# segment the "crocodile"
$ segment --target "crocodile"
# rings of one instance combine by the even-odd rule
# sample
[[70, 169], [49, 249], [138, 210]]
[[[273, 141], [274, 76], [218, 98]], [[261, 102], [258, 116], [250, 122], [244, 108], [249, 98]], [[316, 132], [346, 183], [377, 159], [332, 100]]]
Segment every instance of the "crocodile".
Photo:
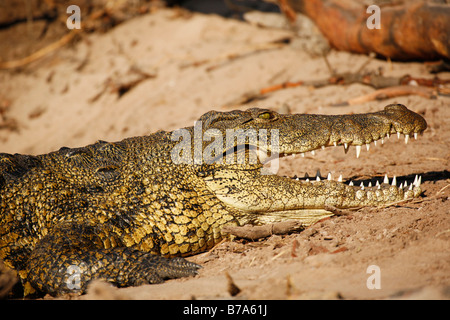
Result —
[[255, 108], [226, 112], [210, 111], [201, 116], [195, 125], [168, 132], [161, 131], [145, 136], [134, 137], [111, 143], [103, 140], [81, 148], [63, 147], [57, 151], [42, 155], [0, 154], [0, 257], [8, 268], [15, 270], [20, 278], [24, 295], [45, 294], [84, 293], [90, 280], [101, 279], [120, 287], [157, 283], [170, 279], [195, 275], [200, 267], [184, 257], [207, 251], [229, 235], [221, 229], [226, 225], [238, 226], [248, 224], [259, 225], [298, 218], [305, 227], [332, 213], [326, 207], [344, 208], [375, 206], [415, 197], [421, 195], [420, 178], [411, 183], [398, 186], [388, 180], [375, 185], [357, 186], [341, 179], [302, 179], [277, 175], [271, 164], [283, 157], [335, 146], [343, 146], [345, 151], [354, 146], [358, 157], [362, 147], [395, 134], [403, 134], [406, 142], [422, 133], [428, 127], [423, 117], [399, 104], [392, 104], [377, 112], [346, 115], [283, 114], [266, 109]]

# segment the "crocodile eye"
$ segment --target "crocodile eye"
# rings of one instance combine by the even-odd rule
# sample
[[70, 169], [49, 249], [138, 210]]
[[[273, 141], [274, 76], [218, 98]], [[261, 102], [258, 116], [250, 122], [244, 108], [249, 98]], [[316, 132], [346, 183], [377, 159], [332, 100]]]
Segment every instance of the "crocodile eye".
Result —
[[265, 112], [260, 114], [257, 116], [261, 119], [268, 120], [273, 118], [272, 114], [269, 112]]

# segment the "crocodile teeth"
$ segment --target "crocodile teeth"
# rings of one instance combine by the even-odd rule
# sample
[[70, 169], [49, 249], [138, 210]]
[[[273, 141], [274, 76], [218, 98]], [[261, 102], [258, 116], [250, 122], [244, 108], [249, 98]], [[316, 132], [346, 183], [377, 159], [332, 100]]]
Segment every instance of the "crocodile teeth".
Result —
[[400, 132], [397, 132], [397, 138], [400, 139]]
[[383, 184], [384, 183], [389, 184], [389, 180], [387, 176], [387, 173], [384, 178]]
[[361, 150], [361, 146], [359, 145], [358, 145], [354, 148], [356, 148], [356, 158], [359, 158]]
[[392, 182], [392, 186], [396, 186], [396, 176], [394, 176]]
[[370, 148], [370, 144], [368, 143], [367, 142], [366, 147], [366, 148], [368, 152]]
[[332, 179], [332, 177], [331, 173], [328, 173], [327, 180], [331, 181]]
[[421, 176], [417, 176], [417, 174], [413, 183], [415, 185], [413, 186], [419, 187], [421, 184]]
[[405, 144], [407, 144], [409, 140], [409, 135], [407, 134], [405, 134]]
[[348, 148], [348, 143], [344, 143], [344, 149], [345, 155], [348, 151], [349, 147]]
[[416, 131], [414, 134], [414, 139], [417, 140], [418, 135]]
[[352, 180], [351, 182], [350, 180], [349, 186], [353, 186], [354, 185]]
[[341, 174], [338, 179], [338, 182], [342, 182], [343, 180], [342, 174]]

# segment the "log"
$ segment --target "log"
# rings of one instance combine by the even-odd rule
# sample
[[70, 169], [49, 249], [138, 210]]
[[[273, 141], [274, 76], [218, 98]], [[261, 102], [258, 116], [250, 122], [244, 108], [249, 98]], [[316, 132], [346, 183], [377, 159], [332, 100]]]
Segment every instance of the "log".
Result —
[[286, 234], [304, 229], [304, 225], [301, 221], [291, 220], [286, 220], [288, 221], [276, 222], [276, 223], [259, 226], [250, 225], [238, 226], [227, 225], [222, 228], [222, 231], [244, 239], [255, 240], [271, 236], [272, 234], [281, 235]]
[[384, 57], [396, 60], [425, 60], [430, 61], [440, 59], [450, 59], [450, 4], [430, 3], [420, 1], [407, 4], [386, 6], [380, 6], [380, 29], [368, 28], [366, 21], [373, 13], [366, 13], [367, 7], [357, 0], [286, 0], [288, 5], [297, 12], [303, 13], [312, 19], [334, 48], [345, 51], [367, 54], [373, 52]]

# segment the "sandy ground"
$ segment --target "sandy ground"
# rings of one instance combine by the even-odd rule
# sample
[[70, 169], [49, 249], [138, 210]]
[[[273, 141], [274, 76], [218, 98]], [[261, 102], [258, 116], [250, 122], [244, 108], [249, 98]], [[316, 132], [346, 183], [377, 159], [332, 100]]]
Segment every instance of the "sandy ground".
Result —
[[[374, 176], [397, 176], [397, 181], [412, 180], [416, 174], [422, 174], [424, 195], [419, 201], [383, 208], [365, 208], [348, 216], [334, 217], [316, 224], [302, 232], [284, 236], [275, 236], [256, 242], [235, 241], [222, 243], [209, 252], [188, 258], [204, 266], [196, 277], [168, 281], [163, 284], [117, 289], [102, 283], [93, 283], [84, 298], [147, 299], [212, 299], [231, 298], [226, 273], [241, 290], [234, 298], [259, 299], [343, 298], [347, 299], [412, 298], [450, 298], [450, 202], [450, 172], [450, 97], [428, 99], [418, 96], [408, 96], [344, 107], [332, 107], [331, 104], [372, 92], [372, 88], [358, 84], [343, 86], [332, 85], [318, 89], [299, 87], [274, 92], [257, 101], [231, 107], [230, 103], [248, 93], [280, 82], [328, 78], [329, 73], [323, 59], [312, 57], [293, 41], [289, 44], [278, 44], [295, 36], [288, 30], [265, 28], [213, 15], [187, 14], [174, 10], [163, 9], [130, 20], [103, 34], [90, 34], [74, 45], [57, 51], [17, 72], [0, 71], [0, 102], [3, 107], [2, 116], [10, 125], [0, 128], [0, 152], [35, 154], [50, 152], [63, 146], [78, 147], [100, 140], [115, 141], [132, 136], [149, 134], [160, 129], [169, 130], [191, 125], [203, 113], [213, 109], [220, 110], [243, 109], [256, 106], [301, 113], [337, 114], [376, 111], [391, 103], [402, 103], [425, 117], [429, 127], [418, 140], [406, 144], [394, 137], [365, 151], [356, 159], [353, 147], [347, 155], [342, 148], [328, 149], [303, 158], [283, 159], [279, 174], [303, 176], [306, 171], [313, 176], [319, 167], [324, 177], [330, 171], [335, 178], [340, 175], [356, 180]], [[382, 68], [386, 76], [401, 76], [432, 77], [421, 63], [391, 63], [375, 59], [365, 68], [373, 70]], [[367, 60], [367, 56], [331, 51], [327, 59], [338, 72], [355, 71]], [[368, 266], [379, 266], [380, 289], [368, 289]], [[136, 79], [143, 80], [127, 91], [125, 87]], [[439, 73], [441, 79], [450, 79], [450, 73]]]

